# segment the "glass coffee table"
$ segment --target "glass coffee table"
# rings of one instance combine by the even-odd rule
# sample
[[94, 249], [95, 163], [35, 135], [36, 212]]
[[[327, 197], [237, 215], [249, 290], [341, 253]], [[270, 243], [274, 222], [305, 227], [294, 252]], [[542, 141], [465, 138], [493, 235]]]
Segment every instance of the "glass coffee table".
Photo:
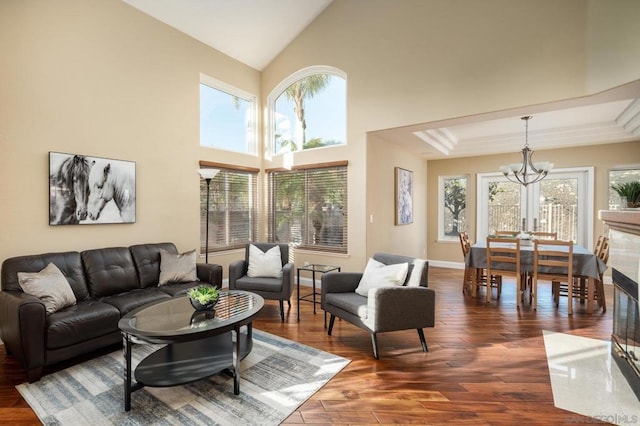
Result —
[[[186, 295], [156, 302], [146, 305], [127, 314], [120, 319], [119, 326], [123, 336], [124, 376], [124, 411], [129, 411], [131, 407], [131, 393], [145, 386], [164, 387], [186, 384], [225, 371], [231, 372], [234, 378], [234, 394], [239, 395], [240, 360], [250, 354], [252, 347], [252, 322], [264, 305], [264, 299], [259, 295], [245, 291], [232, 290], [220, 292], [220, 298], [213, 311], [195, 311]], [[139, 363], [134, 372], [136, 382], [132, 384], [131, 356], [133, 343], [167, 344], [151, 354]], [[246, 325], [246, 331], [241, 331], [241, 327]]]

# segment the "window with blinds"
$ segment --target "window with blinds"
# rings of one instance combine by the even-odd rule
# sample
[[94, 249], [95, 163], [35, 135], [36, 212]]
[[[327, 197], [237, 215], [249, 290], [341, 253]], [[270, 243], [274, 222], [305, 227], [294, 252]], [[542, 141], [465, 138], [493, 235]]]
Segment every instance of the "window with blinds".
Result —
[[318, 166], [308, 166], [303, 169], [281, 171], [277, 170], [268, 171], [269, 193], [268, 233], [269, 241], [288, 243], [307, 249], [343, 253], [347, 253], [348, 218], [347, 187], [347, 167], [346, 163]]
[[[208, 242], [209, 252], [245, 247], [246, 243], [254, 240], [257, 233], [257, 171], [245, 171], [216, 167], [221, 171], [211, 180], [209, 190], [209, 229]], [[200, 230], [201, 252], [205, 252], [206, 242], [207, 200], [207, 185], [205, 179], [200, 178]]]

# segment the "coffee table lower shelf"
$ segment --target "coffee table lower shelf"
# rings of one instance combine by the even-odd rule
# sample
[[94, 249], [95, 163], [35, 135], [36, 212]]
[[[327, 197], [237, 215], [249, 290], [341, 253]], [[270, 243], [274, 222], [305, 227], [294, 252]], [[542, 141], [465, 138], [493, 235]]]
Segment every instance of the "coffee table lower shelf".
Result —
[[[232, 331], [202, 339], [178, 343], [169, 344], [150, 354], [139, 363], [134, 372], [136, 383], [132, 383], [126, 378], [129, 373], [125, 367], [125, 409], [127, 412], [130, 408], [131, 393], [146, 386], [153, 387], [166, 387], [183, 385], [229, 370], [234, 377], [234, 393], [239, 394], [239, 371], [235, 371], [234, 352], [235, 344], [232, 340]], [[253, 344], [251, 332], [239, 332], [240, 349], [238, 354], [239, 360], [243, 359], [251, 352]]]

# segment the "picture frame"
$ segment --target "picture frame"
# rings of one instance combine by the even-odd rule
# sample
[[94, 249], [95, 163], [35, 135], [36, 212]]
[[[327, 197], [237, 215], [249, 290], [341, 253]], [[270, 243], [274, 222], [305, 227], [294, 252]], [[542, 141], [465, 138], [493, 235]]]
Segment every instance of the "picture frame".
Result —
[[395, 167], [395, 225], [404, 225], [413, 223], [413, 172], [399, 167]]
[[117, 223], [135, 223], [136, 217], [136, 162], [57, 152], [49, 152], [49, 226], [66, 225], [83, 225]]

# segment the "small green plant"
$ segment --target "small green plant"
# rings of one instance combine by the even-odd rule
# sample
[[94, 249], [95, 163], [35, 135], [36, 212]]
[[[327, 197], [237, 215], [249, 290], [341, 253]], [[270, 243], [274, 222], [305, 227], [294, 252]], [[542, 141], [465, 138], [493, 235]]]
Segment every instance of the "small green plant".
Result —
[[199, 302], [200, 304], [205, 305], [217, 300], [219, 296], [219, 292], [217, 288], [208, 286], [201, 285], [197, 287], [190, 289], [187, 293], [190, 298]]
[[616, 184], [612, 184], [611, 187], [620, 197], [626, 197], [627, 203], [627, 207], [635, 208], [640, 206], [640, 181], [634, 181], [630, 182]]

